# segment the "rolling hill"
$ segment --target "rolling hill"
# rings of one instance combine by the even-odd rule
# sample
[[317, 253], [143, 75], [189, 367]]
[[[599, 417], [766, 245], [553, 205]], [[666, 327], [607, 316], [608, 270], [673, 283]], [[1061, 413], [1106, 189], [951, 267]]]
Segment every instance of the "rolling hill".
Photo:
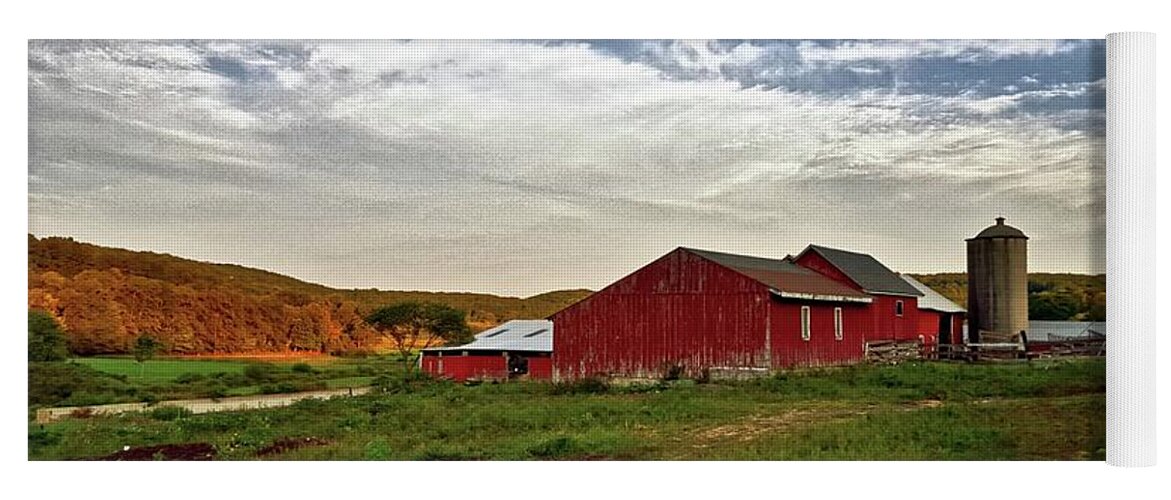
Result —
[[379, 340], [360, 318], [378, 306], [411, 300], [439, 302], [467, 311], [469, 324], [479, 330], [513, 318], [542, 318], [590, 294], [588, 290], [556, 291], [525, 298], [495, 296], [490, 294], [336, 289], [265, 271], [236, 265], [199, 262], [170, 255], [104, 247], [58, 237], [38, 238], [28, 235], [29, 307], [47, 311], [61, 322], [69, 337], [70, 347], [79, 354], [125, 353], [140, 334], [151, 334], [161, 339], [169, 352], [182, 354], [308, 351], [337, 352], [371, 349]]

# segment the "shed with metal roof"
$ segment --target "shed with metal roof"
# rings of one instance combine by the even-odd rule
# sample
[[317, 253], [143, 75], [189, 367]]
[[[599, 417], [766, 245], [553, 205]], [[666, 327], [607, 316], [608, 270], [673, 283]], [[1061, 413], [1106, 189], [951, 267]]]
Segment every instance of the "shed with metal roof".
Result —
[[553, 324], [550, 320], [513, 320], [481, 332], [475, 336], [473, 341], [465, 345], [430, 348], [422, 350], [419, 360], [421, 369], [434, 376], [462, 381], [470, 379], [504, 379], [522, 377], [547, 378], [551, 376], [551, 358], [553, 350]]
[[903, 274], [899, 276], [923, 294], [917, 301], [918, 308], [917, 333], [923, 336], [925, 344], [958, 344], [963, 343], [962, 333], [966, 310], [953, 302], [923, 283], [908, 275]]

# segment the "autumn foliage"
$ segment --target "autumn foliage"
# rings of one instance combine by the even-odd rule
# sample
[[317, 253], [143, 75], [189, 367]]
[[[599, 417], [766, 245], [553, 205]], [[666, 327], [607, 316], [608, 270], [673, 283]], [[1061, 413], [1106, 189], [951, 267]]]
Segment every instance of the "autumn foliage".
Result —
[[379, 306], [409, 301], [426, 301], [445, 304], [468, 312], [469, 323], [481, 329], [511, 318], [541, 318], [589, 294], [585, 291], [555, 292], [526, 299], [462, 293], [399, 292], [371, 290], [339, 290], [264, 271], [238, 266], [197, 262], [164, 254], [108, 248], [77, 242], [67, 238], [37, 238], [29, 234], [29, 308], [48, 312], [64, 327], [71, 352], [79, 354], [130, 353], [138, 336], [150, 333], [172, 354], [312, 351], [336, 353], [374, 348], [380, 337], [362, 318]]

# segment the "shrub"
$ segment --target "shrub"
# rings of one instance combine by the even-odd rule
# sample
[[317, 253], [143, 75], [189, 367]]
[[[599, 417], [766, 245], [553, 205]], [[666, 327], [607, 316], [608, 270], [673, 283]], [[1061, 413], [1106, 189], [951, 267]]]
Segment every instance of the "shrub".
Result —
[[252, 385], [257, 381], [240, 373], [221, 372], [217, 372], [210, 377], [218, 383], [230, 387]]
[[198, 373], [190, 372], [185, 372], [176, 377], [175, 382], [181, 384], [189, 384], [207, 379], [204, 375]]
[[600, 377], [589, 377], [581, 379], [554, 383], [550, 392], [559, 395], [584, 394], [604, 394], [609, 392], [611, 387], [609, 381]]
[[61, 440], [61, 435], [44, 429], [34, 429], [29, 432], [28, 437], [28, 444], [30, 449], [42, 446], [50, 446], [58, 444]]
[[65, 336], [61, 331], [57, 321], [50, 315], [42, 311], [28, 310], [28, 360], [33, 362], [50, 361], [63, 361], [69, 356]]
[[390, 450], [389, 446], [385, 440], [381, 438], [378, 438], [369, 442], [365, 446], [364, 455], [367, 460], [388, 460], [390, 457]]
[[333, 356], [347, 358], [360, 359], [377, 356], [376, 352], [372, 350], [356, 348], [352, 349], [336, 350], [330, 353]]
[[396, 394], [401, 393], [412, 393], [435, 382], [435, 379], [422, 372], [411, 371], [397, 375], [380, 375], [373, 380], [372, 384], [376, 392]]
[[243, 371], [244, 376], [253, 381], [270, 381], [274, 379], [277, 371], [275, 366], [265, 363], [257, 363], [253, 364], [249, 364]]
[[388, 413], [394, 409], [394, 405], [390, 401], [384, 400], [380, 400], [372, 403], [367, 410], [372, 417], [376, 417], [381, 414]]
[[549, 458], [562, 457], [573, 454], [581, 453], [583, 448], [577, 439], [567, 436], [561, 436], [543, 441], [532, 446], [527, 449], [527, 453], [534, 457], [541, 458]]
[[711, 376], [710, 369], [705, 367], [699, 373], [695, 380], [696, 384], [707, 384], [711, 382]]
[[296, 373], [300, 373], [307, 374], [316, 373], [316, 370], [312, 366], [307, 363], [300, 362], [292, 365], [291, 370]]
[[289, 393], [298, 392], [298, 388], [296, 384], [289, 382], [281, 382], [274, 384], [266, 384], [260, 387], [260, 392], [264, 394], [270, 394]]
[[186, 408], [174, 406], [162, 406], [153, 409], [148, 414], [153, 420], [167, 421], [171, 421], [192, 415], [192, 411]]
[[93, 369], [84, 365], [73, 363], [47, 362], [29, 362], [28, 367], [28, 402], [30, 406], [44, 406], [59, 405], [67, 401], [73, 405], [88, 404], [96, 404], [132, 400], [130, 392], [133, 388], [117, 377]]
[[679, 380], [684, 373], [685, 369], [681, 364], [673, 363], [669, 363], [664, 366], [662, 380], [669, 381]]
[[453, 447], [447, 446], [441, 446], [426, 449], [412, 459], [426, 461], [462, 461], [482, 459], [479, 453], [473, 453]]

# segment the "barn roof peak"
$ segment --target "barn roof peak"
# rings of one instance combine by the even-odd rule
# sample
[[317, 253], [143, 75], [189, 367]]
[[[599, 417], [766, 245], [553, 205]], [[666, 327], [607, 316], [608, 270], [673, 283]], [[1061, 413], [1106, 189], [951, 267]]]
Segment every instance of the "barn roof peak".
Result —
[[797, 256], [798, 260], [808, 252], [814, 252], [822, 257], [868, 293], [888, 294], [914, 296], [924, 296], [922, 292], [904, 280], [896, 273], [888, 268], [872, 256], [867, 254], [811, 244]]
[[790, 258], [780, 259], [758, 257], [682, 247], [678, 248], [732, 270], [764, 285], [784, 297], [810, 298], [837, 301], [870, 302], [869, 296], [863, 293], [806, 268], [796, 265]]

